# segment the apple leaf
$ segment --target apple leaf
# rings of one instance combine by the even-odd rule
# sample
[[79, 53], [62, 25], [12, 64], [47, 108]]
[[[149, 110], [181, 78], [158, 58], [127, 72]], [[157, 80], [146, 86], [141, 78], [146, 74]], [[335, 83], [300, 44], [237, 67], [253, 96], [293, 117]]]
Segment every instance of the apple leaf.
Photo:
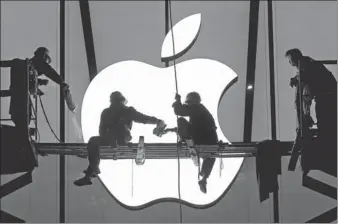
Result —
[[[165, 38], [163, 43], [161, 53], [161, 57], [163, 62], [168, 62], [176, 59], [180, 57], [188, 51], [193, 45], [197, 39], [200, 30], [201, 24], [201, 15], [199, 12], [198, 14], [194, 14], [185, 18], [177, 23], [168, 33]], [[173, 51], [173, 44], [175, 47], [175, 51]], [[174, 36], [174, 44], [173, 40], [172, 36]]]

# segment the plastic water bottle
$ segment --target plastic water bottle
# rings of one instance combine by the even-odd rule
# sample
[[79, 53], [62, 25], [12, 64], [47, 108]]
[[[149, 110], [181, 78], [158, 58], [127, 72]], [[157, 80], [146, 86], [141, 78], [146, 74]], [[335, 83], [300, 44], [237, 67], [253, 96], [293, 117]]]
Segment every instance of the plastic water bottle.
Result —
[[136, 163], [138, 165], [143, 165], [145, 161], [145, 153], [144, 140], [144, 136], [140, 136], [139, 140], [138, 149], [137, 147]]
[[78, 140], [83, 141], [83, 136], [81, 128], [76, 118], [76, 114], [72, 111], [70, 114], [71, 119], [73, 124], [74, 130], [75, 128], [75, 133], [78, 139]]
[[73, 112], [75, 112], [76, 106], [75, 102], [73, 101], [71, 93], [69, 89], [70, 88], [65, 88], [64, 90], [64, 94], [65, 100], [69, 110]]

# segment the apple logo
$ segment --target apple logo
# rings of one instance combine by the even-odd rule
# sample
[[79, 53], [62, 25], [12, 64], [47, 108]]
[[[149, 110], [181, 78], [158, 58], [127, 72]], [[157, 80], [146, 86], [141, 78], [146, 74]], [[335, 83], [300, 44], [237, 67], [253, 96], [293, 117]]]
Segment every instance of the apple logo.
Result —
[[[171, 127], [176, 127], [176, 116], [173, 111], [172, 105], [176, 91], [175, 88], [174, 67], [160, 68], [138, 61], [129, 60], [113, 64], [105, 68], [92, 80], [85, 93], [81, 113], [81, 121], [84, 141], [88, 143], [89, 137], [98, 135], [98, 129], [102, 110], [109, 106], [109, 94], [114, 91], [121, 91], [128, 100], [128, 105], [147, 115], [152, 115], [162, 119]], [[126, 208], [134, 210], [143, 208], [162, 201], [178, 201], [178, 174], [177, 159], [147, 159], [143, 165], [137, 166], [134, 160], [127, 159], [119, 160], [101, 160], [99, 178], [108, 191], [119, 204]], [[214, 116], [217, 126], [219, 139], [224, 142], [228, 142], [222, 132], [217, 119], [218, 106], [223, 95], [230, 86], [237, 81], [237, 74], [229, 67], [214, 60], [198, 58], [176, 64], [179, 92], [183, 99], [189, 91], [198, 91], [202, 98], [202, 102]], [[212, 172], [208, 180], [208, 190], [207, 195], [201, 192], [197, 183], [197, 177], [198, 169], [189, 158], [180, 158], [181, 196], [182, 203], [192, 207], [205, 208], [212, 206], [222, 198], [236, 177], [243, 162], [243, 158], [222, 158], [224, 166], [221, 175], [219, 166], [221, 159], [217, 159]], [[163, 61], [171, 61], [181, 56], [190, 48], [196, 40], [201, 26], [201, 14], [194, 14], [178, 22], [167, 35], [163, 43], [161, 55]], [[134, 123], [132, 131], [132, 143], [138, 143], [139, 136], [144, 136], [145, 143], [176, 143], [176, 133], [169, 133], [160, 138], [152, 134], [154, 126]], [[174, 55], [171, 35], [173, 29], [175, 40], [175, 55]]]

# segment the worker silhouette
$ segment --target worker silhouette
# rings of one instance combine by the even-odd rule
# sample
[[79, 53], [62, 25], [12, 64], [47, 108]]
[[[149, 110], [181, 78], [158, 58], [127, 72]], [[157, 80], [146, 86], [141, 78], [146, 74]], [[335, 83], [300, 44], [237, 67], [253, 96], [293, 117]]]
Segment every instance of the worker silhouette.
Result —
[[[0, 61], [0, 67], [10, 67], [10, 88], [9, 88], [11, 96], [9, 113], [11, 116], [11, 118], [17, 128], [27, 128], [26, 120], [25, 116], [27, 116], [26, 111], [27, 111], [25, 103], [22, 96], [29, 93], [23, 92], [26, 88], [26, 84], [23, 77], [28, 75], [29, 81], [29, 88], [30, 94], [33, 94], [35, 90], [35, 85], [48, 85], [48, 79], [37, 79], [38, 83], [35, 83], [35, 76], [39, 76], [44, 75], [52, 80], [56, 83], [60, 85], [64, 89], [69, 88], [69, 85], [65, 83], [61, 76], [49, 65], [52, 61], [49, 55], [49, 50], [45, 47], [38, 47], [34, 53], [33, 57], [29, 59], [27, 68], [26, 60], [21, 59], [17, 58], [9, 60]], [[31, 102], [29, 102], [28, 123], [30, 123], [31, 119], [31, 106], [32, 108]], [[39, 90], [36, 94], [43, 95], [43, 91]]]
[[[336, 142], [337, 136], [337, 81], [331, 72], [320, 62], [308, 56], [304, 56], [300, 50], [296, 48], [287, 51], [285, 55], [292, 66], [297, 67], [298, 72], [297, 75], [290, 80], [290, 85], [294, 86], [298, 83], [299, 79], [304, 86], [303, 94], [305, 98], [305, 103], [311, 104], [312, 99], [314, 99], [318, 131], [318, 137], [325, 141]], [[311, 123], [311, 118], [308, 117], [309, 122]], [[310, 111], [305, 110], [306, 114]]]
[[152, 116], [145, 115], [139, 112], [133, 107], [126, 106], [127, 101], [120, 91], [116, 91], [110, 94], [110, 106], [102, 111], [100, 120], [99, 131], [99, 136], [94, 136], [90, 138], [87, 147], [89, 164], [88, 168], [84, 171], [85, 175], [73, 183], [78, 186], [90, 185], [92, 177], [96, 177], [100, 172], [99, 168], [100, 158], [100, 151], [99, 147], [102, 145], [108, 145], [115, 147], [118, 145], [125, 145], [132, 140], [131, 133], [133, 122], [148, 124], [156, 124], [156, 127], [153, 132], [156, 135], [160, 137], [162, 135], [163, 131], [166, 126], [164, 121]]
[[[181, 141], [185, 141], [187, 139], [192, 139], [195, 145], [214, 145], [218, 144], [218, 138], [216, 130], [217, 128], [213, 117], [206, 107], [201, 103], [201, 99], [200, 95], [196, 92], [189, 92], [186, 97], [185, 104], [181, 104], [181, 96], [177, 93], [175, 97], [175, 102], [173, 103], [174, 113], [177, 115], [182, 117], [178, 118], [178, 133]], [[207, 192], [207, 180], [210, 175], [215, 162], [215, 158], [204, 158], [200, 174], [202, 178], [198, 183], [202, 192], [205, 193]], [[189, 122], [184, 118], [183, 117], [189, 117]]]

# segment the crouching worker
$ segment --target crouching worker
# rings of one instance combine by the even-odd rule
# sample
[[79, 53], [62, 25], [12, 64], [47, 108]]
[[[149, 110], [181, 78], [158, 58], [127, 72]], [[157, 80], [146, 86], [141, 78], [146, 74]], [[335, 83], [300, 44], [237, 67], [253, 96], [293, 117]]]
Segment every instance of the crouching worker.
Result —
[[[189, 138], [193, 140], [194, 144], [199, 145], [214, 145], [218, 144], [218, 139], [215, 122], [213, 117], [206, 107], [201, 103], [201, 99], [200, 95], [196, 92], [190, 92], [186, 97], [185, 104], [182, 104], [180, 95], [177, 94], [173, 106], [175, 114], [179, 116], [185, 116], [189, 117], [189, 122], [183, 117], [178, 118], [178, 134], [181, 141], [183, 141]], [[200, 174], [202, 178], [198, 183], [202, 192], [206, 194], [207, 179], [211, 173], [213, 167], [215, 162], [215, 158], [204, 158]]]
[[100, 158], [100, 151], [99, 147], [102, 145], [111, 145], [113, 148], [117, 145], [124, 145], [132, 140], [132, 138], [130, 133], [133, 121], [138, 123], [149, 124], [156, 124], [157, 126], [154, 130], [154, 134], [158, 133], [160, 135], [165, 127], [165, 123], [161, 120], [154, 117], [145, 115], [137, 111], [132, 107], [126, 106], [127, 100], [120, 92], [116, 91], [110, 94], [110, 101], [111, 105], [102, 111], [99, 129], [99, 136], [94, 136], [90, 138], [87, 147], [89, 164], [88, 168], [84, 172], [85, 176], [75, 181], [74, 184], [78, 186], [88, 185], [92, 184], [91, 179], [92, 177], [96, 177], [100, 172], [99, 168]]

